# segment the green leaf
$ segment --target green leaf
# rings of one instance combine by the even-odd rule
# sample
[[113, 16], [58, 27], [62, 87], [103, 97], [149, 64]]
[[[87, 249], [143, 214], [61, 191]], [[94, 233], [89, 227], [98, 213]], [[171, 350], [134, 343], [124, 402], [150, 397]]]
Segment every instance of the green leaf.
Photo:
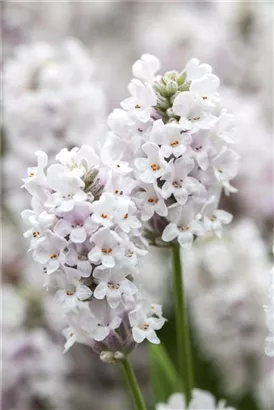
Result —
[[166, 349], [162, 342], [161, 344], [157, 345], [150, 344], [149, 348], [150, 364], [150, 375], [153, 397], [154, 404], [161, 402], [166, 402], [171, 394], [179, 390], [179, 378], [176, 370], [166, 350]]

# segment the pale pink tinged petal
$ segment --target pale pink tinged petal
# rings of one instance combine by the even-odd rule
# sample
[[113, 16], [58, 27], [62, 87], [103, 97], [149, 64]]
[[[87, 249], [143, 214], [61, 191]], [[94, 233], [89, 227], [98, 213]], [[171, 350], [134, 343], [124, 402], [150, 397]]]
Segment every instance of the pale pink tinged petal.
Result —
[[112, 227], [114, 223], [113, 222], [110, 218], [97, 218], [101, 220], [98, 221], [97, 219], [95, 222], [99, 222], [100, 223], [104, 226], [109, 228]]
[[175, 190], [174, 195], [175, 198], [180, 205], [185, 205], [188, 199], [188, 194], [186, 190], [184, 189], [177, 189], [179, 190]]
[[78, 164], [80, 164], [83, 159], [86, 160], [87, 160], [88, 164], [91, 168], [91, 166], [99, 165], [100, 163], [100, 159], [98, 155], [96, 153], [93, 148], [87, 145], [83, 145], [79, 150], [77, 154], [76, 153], [75, 162]]
[[100, 248], [96, 246], [97, 247], [95, 247], [88, 253], [88, 257], [90, 261], [95, 263], [100, 261], [102, 256], [101, 248]]
[[160, 344], [160, 340], [157, 336], [155, 331], [153, 329], [149, 328], [146, 333], [146, 338], [147, 336], [148, 341], [154, 344]]
[[157, 174], [149, 169], [148, 169], [141, 175], [140, 176], [140, 180], [145, 183], [152, 183], [156, 182], [157, 178]]
[[189, 92], [180, 92], [176, 97], [174, 101], [172, 109], [175, 114], [182, 117], [187, 117], [192, 105], [193, 105], [194, 101], [194, 99], [191, 93]]
[[177, 158], [184, 154], [185, 153], [187, 148], [185, 147], [187, 146], [181, 145], [178, 146], [173, 149], [173, 155]]
[[196, 179], [192, 177], [186, 177], [184, 181], [184, 185], [185, 187], [190, 193], [195, 192], [199, 190], [203, 189], [203, 187], [201, 183]]
[[148, 157], [156, 157], [159, 151], [159, 149], [158, 145], [152, 142], [148, 142], [144, 144], [143, 143], [142, 149]]
[[79, 260], [77, 264], [77, 267], [80, 272], [82, 277], [89, 277], [91, 274], [91, 270], [92, 270], [90, 262], [87, 260], [82, 260], [84, 261]]
[[138, 170], [142, 172], [146, 170], [149, 165], [148, 164], [148, 159], [146, 158], [136, 158], [135, 161], [135, 165]]
[[72, 208], [73, 210], [75, 204], [74, 200], [70, 199], [71, 200], [64, 200], [59, 206], [59, 210], [63, 212], [68, 212], [72, 211]]
[[193, 234], [192, 236], [191, 232], [185, 231], [187, 232], [181, 232], [179, 236], [178, 237], [178, 241], [181, 246], [182, 247], [186, 249], [190, 249], [192, 245], [193, 239]]
[[54, 300], [57, 302], [55, 303], [61, 304], [65, 301], [66, 297], [66, 294], [64, 290], [58, 290], [55, 295], [54, 298]]
[[203, 151], [204, 152], [201, 152], [196, 155], [196, 159], [198, 164], [203, 171], [207, 170], [209, 163], [208, 155], [207, 152]]
[[129, 97], [125, 99], [120, 103], [120, 104], [123, 109], [128, 110], [133, 106], [134, 102], [134, 98], [133, 97]]
[[115, 261], [113, 256], [112, 255], [108, 255], [102, 254], [102, 264], [107, 268], [111, 268], [115, 266]]
[[37, 158], [37, 162], [38, 168], [42, 168], [43, 169], [47, 166], [48, 162], [48, 157], [46, 153], [40, 150], [39, 150], [35, 152], [35, 154]]
[[135, 112], [137, 115], [138, 119], [142, 122], [147, 122], [149, 120], [150, 116], [150, 108], [148, 108], [144, 110], [136, 110]]
[[141, 227], [142, 225], [140, 221], [139, 221], [137, 217], [133, 216], [135, 217], [131, 217], [131, 219], [130, 224], [131, 228], [136, 229]]
[[116, 316], [111, 320], [111, 322], [109, 324], [109, 328], [113, 329], [117, 329], [120, 325], [122, 321], [122, 319], [120, 317]]
[[153, 216], [154, 212], [154, 207], [150, 207], [152, 206], [144, 208], [142, 212], [141, 219], [143, 221], [147, 221]]
[[177, 237], [179, 232], [178, 231], [177, 225], [174, 223], [169, 223], [171, 224], [167, 225], [163, 232], [162, 237], [163, 241], [168, 242], [169, 242], [176, 238]]
[[168, 158], [174, 151], [171, 147], [171, 146], [166, 145], [162, 145], [161, 148], [161, 152], [165, 158]]
[[200, 222], [193, 220], [191, 223], [191, 231], [195, 234], [199, 236], [203, 235], [204, 233], [204, 228]]
[[108, 288], [106, 283], [104, 282], [100, 282], [96, 287], [94, 291], [94, 297], [97, 299], [102, 299], [106, 296]]
[[70, 240], [75, 243], [83, 243], [86, 239], [87, 235], [85, 230], [84, 227], [80, 227], [76, 228], [72, 228], [70, 236]]
[[214, 214], [223, 224], [228, 224], [232, 221], [233, 217], [232, 214], [229, 213], [225, 211], [221, 210], [216, 210]]
[[94, 336], [94, 340], [98, 341], [102, 341], [103, 340], [108, 336], [109, 332], [109, 328], [105, 326], [97, 326]]
[[174, 186], [170, 182], [166, 181], [162, 187], [161, 191], [162, 197], [166, 199], [170, 197], [174, 191], [175, 190]]
[[59, 191], [60, 187], [62, 189], [62, 177], [66, 170], [64, 166], [60, 164], [53, 164], [48, 168], [47, 175], [47, 180], [50, 187], [56, 191]]
[[146, 337], [146, 332], [143, 330], [136, 327], [132, 329], [133, 338], [135, 341], [135, 342], [139, 343], [143, 342]]
[[73, 201], [80, 202], [85, 201], [87, 199], [87, 195], [84, 191], [80, 190], [78, 190], [74, 195], [73, 199], [75, 200]]
[[30, 210], [25, 210], [21, 212], [21, 216], [25, 224], [30, 225], [30, 223], [29, 218], [33, 216], [35, 216], [35, 212]]
[[110, 290], [107, 294], [107, 300], [109, 305], [112, 309], [116, 309], [119, 305], [121, 301], [121, 292], [119, 290], [113, 289], [114, 290]]
[[138, 287], [132, 282], [127, 279], [126, 278], [124, 282], [127, 284], [125, 286], [127, 287], [130, 292], [130, 293], [134, 294], [138, 292]]
[[[67, 244], [67, 242], [64, 238], [60, 236], [55, 234], [51, 234], [50, 239], [52, 246], [53, 247], [59, 249], [59, 250], [64, 248]], [[46, 232], [50, 233], [50, 231], [48, 231]]]
[[60, 219], [56, 224], [54, 227], [54, 232], [61, 236], [61, 237], [65, 237], [65, 236], [69, 235], [72, 229], [71, 224], [67, 221], [63, 219]]
[[87, 286], [83, 285], [78, 285], [77, 287], [76, 296], [82, 301], [87, 299], [91, 297], [92, 293], [92, 292]]
[[33, 256], [35, 261], [40, 263], [41, 264], [46, 264], [49, 258], [49, 252], [39, 250], [38, 248], [34, 253]]
[[163, 216], [164, 216], [164, 217], [168, 215], [168, 210], [166, 206], [164, 201], [163, 200], [159, 200], [157, 204], [155, 206], [155, 211], [158, 215]]
[[162, 328], [166, 320], [163, 318], [156, 318], [152, 317], [148, 319], [148, 323], [150, 324], [151, 328], [155, 329], [153, 330], [158, 330]]
[[96, 231], [90, 239], [90, 242], [92, 242], [96, 244], [101, 247], [103, 246], [104, 241], [106, 237], [109, 233], [109, 230], [106, 228], [101, 228], [97, 231]]
[[77, 297], [76, 299], [75, 295], [71, 295], [67, 296], [67, 294], [63, 302], [62, 307], [66, 309], [70, 310], [74, 309], [77, 304]]
[[30, 230], [25, 231], [23, 234], [24, 237], [26, 238], [33, 237], [33, 229], [28, 229]]
[[57, 270], [59, 266], [59, 261], [56, 259], [51, 259], [53, 260], [49, 260], [47, 264], [47, 273], [50, 274]]
[[88, 235], [90, 235], [95, 232], [98, 228], [98, 224], [97, 224], [89, 217], [84, 223], [84, 227]]
[[73, 283], [78, 282], [81, 277], [81, 276], [80, 272], [76, 269], [68, 267], [66, 267], [65, 270], [66, 276], [69, 283]]

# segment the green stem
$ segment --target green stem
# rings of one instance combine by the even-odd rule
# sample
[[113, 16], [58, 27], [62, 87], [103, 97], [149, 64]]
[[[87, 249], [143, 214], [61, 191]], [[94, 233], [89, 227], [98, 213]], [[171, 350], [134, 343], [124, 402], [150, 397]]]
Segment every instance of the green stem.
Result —
[[192, 365], [190, 341], [188, 325], [186, 304], [183, 283], [183, 274], [180, 257], [180, 245], [177, 243], [172, 246], [173, 260], [173, 284], [176, 303], [175, 305], [176, 313], [177, 350], [178, 358], [179, 373], [184, 384], [184, 386], [182, 385], [181, 391], [185, 393], [186, 401], [188, 405], [191, 399], [193, 384], [193, 378]]
[[131, 393], [135, 403], [135, 406], [136, 410], [146, 410], [146, 407], [143, 396], [139, 387], [133, 368], [129, 360], [128, 359], [124, 359], [121, 363], [122, 363]]

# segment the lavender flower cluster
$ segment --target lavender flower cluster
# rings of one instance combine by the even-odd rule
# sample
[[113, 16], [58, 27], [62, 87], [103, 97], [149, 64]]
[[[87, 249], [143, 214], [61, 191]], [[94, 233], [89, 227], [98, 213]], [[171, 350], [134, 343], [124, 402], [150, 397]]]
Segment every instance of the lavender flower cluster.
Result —
[[221, 237], [222, 224], [230, 223], [232, 217], [229, 213], [217, 209], [220, 196], [223, 188], [227, 194], [237, 191], [229, 182], [237, 175], [239, 164], [239, 154], [232, 148], [235, 141], [233, 115], [221, 106], [221, 100], [218, 93], [219, 81], [218, 77], [212, 73], [212, 68], [207, 64], [202, 64], [196, 59], [191, 59], [180, 73], [171, 70], [163, 75], [156, 75], [160, 67], [159, 59], [146, 53], [133, 66], [133, 78], [128, 87], [131, 96], [120, 103], [122, 108], [114, 110], [109, 116], [108, 123], [111, 131], [104, 147], [104, 157], [109, 161], [115, 158], [125, 161], [133, 168], [138, 187], [135, 197], [135, 202], [140, 213], [142, 221], [149, 221], [154, 226], [162, 226], [161, 237], [164, 242], [169, 242], [177, 238], [182, 248], [191, 248], [194, 236], [200, 236], [209, 231], [214, 231]]
[[65, 148], [56, 155], [57, 162], [48, 167], [48, 157], [43, 151], [36, 151], [37, 167], [28, 168], [28, 176], [23, 180], [25, 189], [32, 195], [32, 210], [22, 211], [22, 217], [30, 229], [24, 235], [31, 239], [30, 244], [34, 260], [43, 266], [46, 287], [56, 289], [56, 300], [66, 315], [69, 325], [63, 332], [67, 339], [65, 350], [69, 349], [76, 341], [92, 346], [104, 361], [115, 361], [121, 358], [146, 338], [153, 343], [160, 343], [155, 331], [160, 329], [165, 321], [162, 315], [161, 306], [153, 304], [143, 298], [135, 280], [138, 275], [140, 260], [146, 253], [146, 243], [139, 231], [141, 224], [137, 216], [137, 209], [130, 196], [135, 183], [128, 175], [133, 171], [125, 162], [117, 161], [110, 167], [105, 166], [93, 148], [85, 145], [80, 148], [74, 148], [70, 151]]

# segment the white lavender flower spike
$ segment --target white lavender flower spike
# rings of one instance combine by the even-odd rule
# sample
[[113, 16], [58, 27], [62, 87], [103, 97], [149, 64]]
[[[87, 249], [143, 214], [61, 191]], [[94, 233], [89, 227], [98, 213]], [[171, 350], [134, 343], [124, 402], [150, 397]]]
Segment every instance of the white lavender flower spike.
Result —
[[[161, 328], [165, 322], [160, 308], [155, 311], [151, 302], [144, 301], [142, 295], [135, 282], [135, 277], [138, 272], [140, 260], [147, 252], [139, 230], [141, 226], [135, 203], [131, 198], [132, 182], [132, 170], [124, 161], [116, 160], [105, 166], [93, 148], [85, 145], [80, 148], [75, 147], [71, 150], [63, 149], [56, 157], [57, 162], [47, 167], [47, 155], [41, 151], [37, 152], [38, 166], [28, 171], [28, 177], [24, 179], [24, 186], [32, 196], [33, 209], [22, 211], [22, 217], [30, 228], [24, 235], [31, 238], [31, 248], [34, 260], [43, 266], [46, 287], [56, 291], [55, 299], [62, 312], [66, 315], [69, 327], [63, 331], [67, 339], [65, 350], [69, 349], [76, 341], [93, 347], [104, 362], [123, 360], [132, 349], [146, 338], [153, 343], [160, 343], [155, 331]], [[119, 336], [115, 332], [119, 328]]]
[[[217, 236], [221, 237], [222, 225], [232, 221], [232, 216], [225, 212], [217, 209], [222, 189], [228, 194], [237, 190], [229, 182], [236, 176], [239, 166], [239, 155], [232, 147], [235, 141], [234, 134], [233, 115], [220, 107], [221, 98], [218, 92], [220, 82], [217, 76], [212, 73], [212, 68], [207, 64], [202, 64], [196, 59], [191, 59], [180, 73], [176, 71], [170, 71], [162, 75], [155, 75], [160, 68], [160, 64], [156, 57], [145, 53], [133, 66], [133, 78], [129, 85], [131, 97], [121, 102], [122, 109], [116, 109], [110, 114], [108, 124], [111, 129], [108, 140], [104, 147], [105, 156], [110, 159], [113, 153], [133, 168], [136, 181], [134, 193], [136, 205], [143, 221], [148, 221], [151, 226], [155, 225], [152, 219], [162, 217], [166, 222], [161, 224], [166, 228], [161, 233], [163, 242], [170, 242], [177, 238], [182, 247], [189, 248], [197, 235], [202, 235], [209, 231], [215, 231]], [[174, 221], [174, 206], [178, 215]], [[180, 213], [184, 220], [180, 221]]]

